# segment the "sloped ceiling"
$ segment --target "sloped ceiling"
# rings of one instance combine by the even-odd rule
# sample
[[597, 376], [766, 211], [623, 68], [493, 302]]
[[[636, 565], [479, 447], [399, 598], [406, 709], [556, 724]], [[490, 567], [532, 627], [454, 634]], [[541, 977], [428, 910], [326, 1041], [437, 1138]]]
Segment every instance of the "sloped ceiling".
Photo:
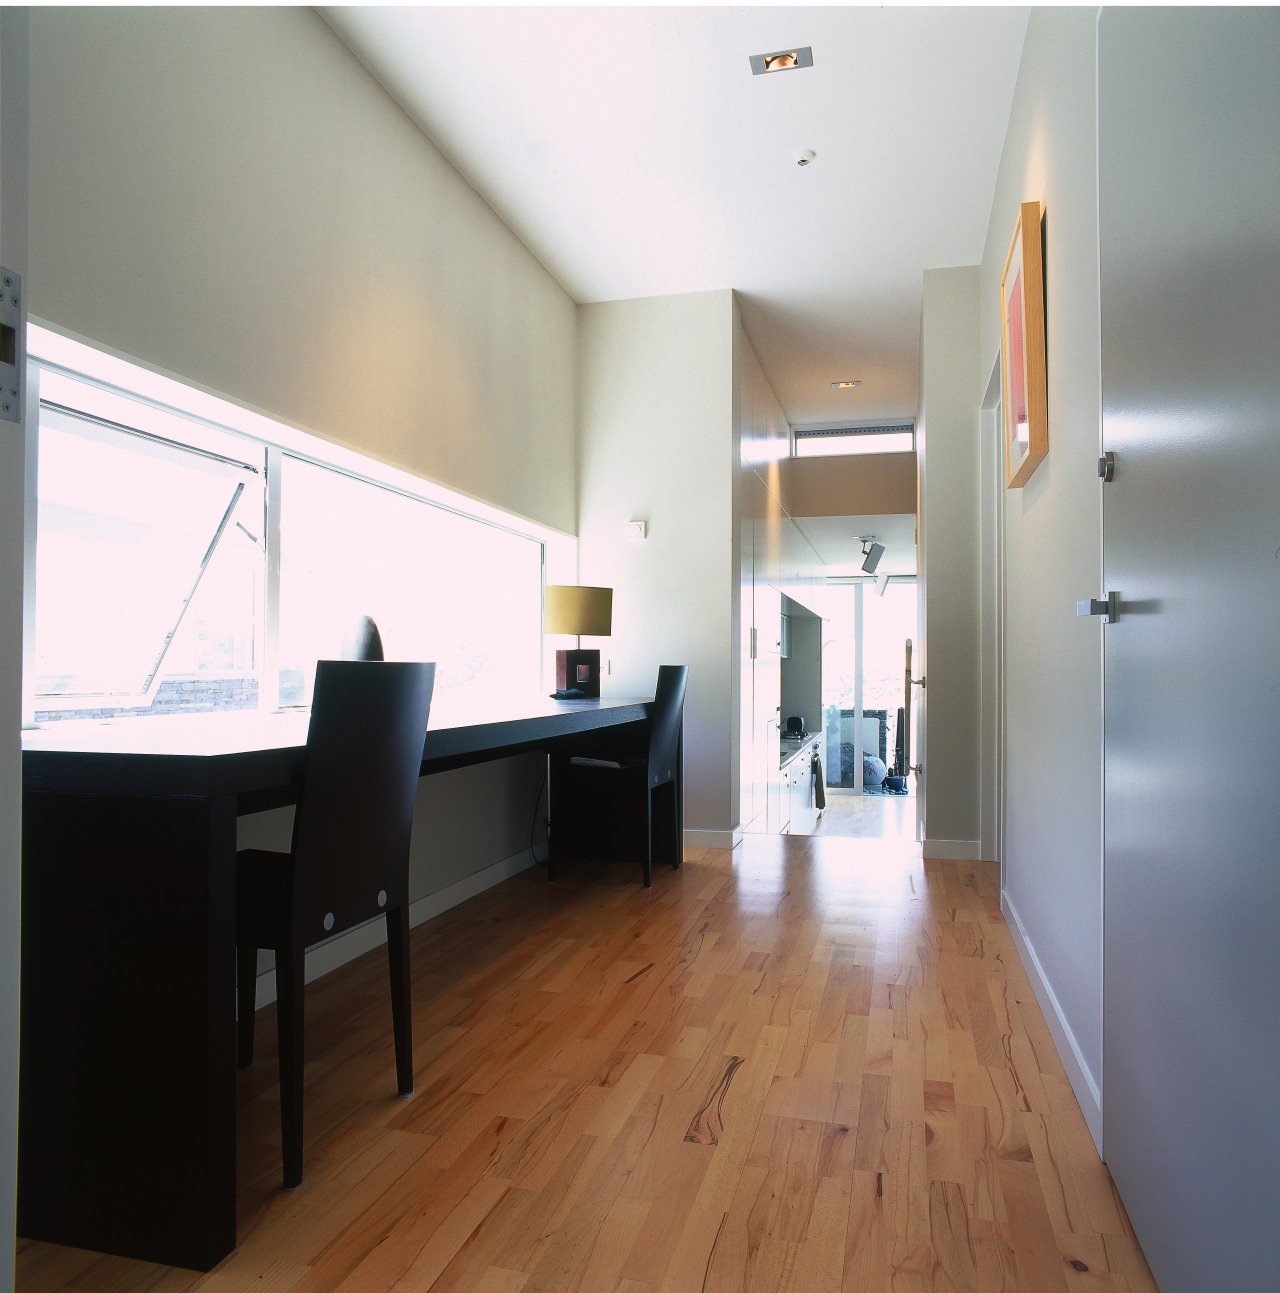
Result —
[[[732, 287], [740, 293], [745, 326], [787, 418], [794, 425], [853, 424], [915, 416], [922, 270], [979, 262], [1028, 16], [1026, 7], [327, 7], [319, 13], [579, 303]], [[748, 57], [800, 45], [813, 47], [813, 67], [753, 77]], [[832, 391], [830, 383], [861, 379], [856, 390]], [[802, 148], [817, 154], [811, 165], [796, 165]]]

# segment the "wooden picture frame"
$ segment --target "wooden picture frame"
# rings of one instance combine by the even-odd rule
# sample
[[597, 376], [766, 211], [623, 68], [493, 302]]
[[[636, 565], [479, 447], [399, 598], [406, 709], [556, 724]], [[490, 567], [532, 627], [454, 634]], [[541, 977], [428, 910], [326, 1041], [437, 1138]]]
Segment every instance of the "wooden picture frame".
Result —
[[1001, 313], [1002, 399], [1005, 439], [1007, 488], [1022, 487], [1048, 453], [1047, 396], [1041, 203], [1037, 201], [1022, 202], [1001, 277]]

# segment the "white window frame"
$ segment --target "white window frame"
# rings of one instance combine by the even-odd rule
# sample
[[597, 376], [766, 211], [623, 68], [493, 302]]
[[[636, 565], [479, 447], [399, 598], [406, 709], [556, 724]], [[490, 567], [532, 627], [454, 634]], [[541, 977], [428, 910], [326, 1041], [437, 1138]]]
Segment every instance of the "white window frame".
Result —
[[[154, 700], [164, 674], [164, 664], [204, 576], [207, 563], [221, 544], [244, 487], [253, 485], [255, 494], [263, 496], [265, 460], [264, 446], [244, 439], [244, 452], [223, 433], [216, 442], [206, 436], [202, 444], [199, 425], [188, 419], [157, 421], [155, 407], [113, 396], [110, 403], [97, 399], [100, 389], [74, 379], [77, 389], [71, 391], [64, 382], [49, 380], [58, 372], [51, 365], [35, 365], [43, 388], [51, 397], [48, 405], [41, 399], [38, 431], [53, 430], [87, 437], [108, 444], [129, 443], [131, 450], [190, 466], [197, 463], [227, 481], [238, 482], [238, 488], [203, 560], [192, 570], [193, 584], [165, 639], [157, 644], [151, 668], [141, 685], [130, 690], [90, 690], [82, 692], [35, 692], [37, 713], [63, 710], [146, 707]], [[262, 605], [258, 606], [254, 622], [262, 623]], [[255, 662], [254, 675], [261, 669], [261, 653]], [[39, 675], [32, 674], [32, 684], [35, 688]], [[37, 500], [37, 536], [39, 531], [39, 505]]]

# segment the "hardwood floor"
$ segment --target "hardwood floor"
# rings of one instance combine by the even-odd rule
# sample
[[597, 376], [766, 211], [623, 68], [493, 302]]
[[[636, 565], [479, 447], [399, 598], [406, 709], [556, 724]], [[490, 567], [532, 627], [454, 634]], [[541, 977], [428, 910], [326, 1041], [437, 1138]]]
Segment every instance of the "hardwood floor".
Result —
[[690, 851], [682, 871], [660, 870], [646, 892], [635, 868], [569, 869], [551, 886], [533, 869], [415, 930], [413, 943], [417, 1091], [396, 1099], [384, 954], [372, 953], [308, 989], [306, 1182], [296, 1193], [281, 1192], [272, 1009], [258, 1021], [262, 1055], [240, 1084], [240, 1248], [206, 1276], [34, 1243], [20, 1243], [17, 1287], [27, 1293], [73, 1290], [464, 1291], [476, 1293], [805, 1293], [1154, 1292], [1152, 1281], [1105, 1167], [1099, 1162], [999, 913], [997, 870], [989, 864], [922, 861], [913, 846], [851, 839], [755, 837], [733, 852]]

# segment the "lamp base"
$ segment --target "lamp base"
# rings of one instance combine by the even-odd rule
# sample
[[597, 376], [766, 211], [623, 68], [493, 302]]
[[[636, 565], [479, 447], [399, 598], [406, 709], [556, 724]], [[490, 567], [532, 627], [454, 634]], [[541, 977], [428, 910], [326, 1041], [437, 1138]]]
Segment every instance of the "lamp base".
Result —
[[562, 699], [598, 698], [600, 694], [600, 650], [557, 650], [556, 655], [556, 692], [553, 698]]

